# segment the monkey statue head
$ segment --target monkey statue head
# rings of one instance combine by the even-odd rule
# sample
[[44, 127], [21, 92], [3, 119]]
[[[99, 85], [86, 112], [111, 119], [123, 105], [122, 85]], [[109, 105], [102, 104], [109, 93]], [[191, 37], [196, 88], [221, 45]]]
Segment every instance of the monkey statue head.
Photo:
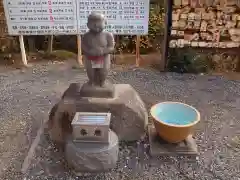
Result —
[[87, 27], [88, 27], [91, 32], [98, 33], [102, 32], [105, 28], [106, 23], [106, 19], [105, 19], [104, 15], [96, 12], [92, 12], [88, 17]]

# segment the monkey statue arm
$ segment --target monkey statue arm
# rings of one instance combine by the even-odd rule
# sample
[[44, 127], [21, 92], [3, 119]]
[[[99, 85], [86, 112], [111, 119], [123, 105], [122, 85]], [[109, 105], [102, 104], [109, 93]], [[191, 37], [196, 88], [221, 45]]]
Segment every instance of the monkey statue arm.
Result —
[[95, 56], [96, 54], [96, 53], [93, 49], [89, 48], [88, 44], [89, 38], [88, 37], [88, 33], [84, 34], [86, 35], [83, 35], [81, 47], [83, 55], [90, 56]]
[[114, 49], [115, 43], [114, 37], [112, 33], [107, 32], [106, 36], [107, 38], [107, 47], [103, 50], [103, 54], [110, 54], [114, 52], [115, 48]]

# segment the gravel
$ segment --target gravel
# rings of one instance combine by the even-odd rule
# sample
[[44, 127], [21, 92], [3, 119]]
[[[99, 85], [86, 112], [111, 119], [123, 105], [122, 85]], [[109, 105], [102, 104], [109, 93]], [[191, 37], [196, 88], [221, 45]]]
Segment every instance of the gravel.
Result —
[[[86, 78], [85, 72], [81, 69], [73, 68], [75, 62], [69, 62], [65, 63], [59, 63], [37, 64], [30, 68], [21, 70], [6, 70], [0, 74], [0, 102], [1, 100], [0, 108], [1, 112], [0, 117], [0, 180], [31, 179], [37, 180], [48, 179], [54, 180], [87, 179], [114, 179], [118, 180], [123, 179], [129, 179], [174, 180], [178, 179], [183, 180], [192, 179], [196, 180], [209, 179], [240, 180], [240, 140], [236, 141], [240, 135], [240, 93], [240, 82], [227, 80], [220, 76], [197, 75], [168, 73], [161, 73], [146, 69], [126, 69], [120, 70], [114, 69], [114, 73], [111, 73], [110, 78], [114, 83], [129, 83], [137, 90], [149, 109], [155, 102], [168, 101], [177, 101], [186, 103], [195, 107], [201, 112], [201, 121], [198, 125], [195, 137], [200, 153], [199, 157], [195, 158], [189, 157], [163, 157], [156, 159], [149, 159], [148, 153], [141, 152], [141, 167], [136, 168], [136, 147], [136, 143], [127, 144], [122, 142], [121, 146], [120, 157], [118, 167], [111, 172], [93, 177], [88, 177], [84, 178], [76, 177], [70, 172], [65, 164], [61, 152], [50, 142], [46, 133], [42, 135], [40, 143], [36, 149], [36, 153], [29, 170], [25, 175], [19, 173], [24, 159], [36, 135], [38, 129], [48, 118], [48, 114], [51, 108], [60, 98], [62, 94], [71, 82], [84, 82]], [[141, 143], [147, 145], [147, 141]]]

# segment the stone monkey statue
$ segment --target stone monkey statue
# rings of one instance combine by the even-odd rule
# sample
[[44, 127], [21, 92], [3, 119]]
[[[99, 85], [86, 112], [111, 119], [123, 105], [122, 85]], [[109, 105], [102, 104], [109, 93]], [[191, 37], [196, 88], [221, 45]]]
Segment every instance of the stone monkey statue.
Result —
[[83, 55], [84, 65], [86, 69], [88, 78], [89, 78], [89, 84], [92, 85], [99, 86], [103, 87], [105, 83], [104, 83], [110, 68], [111, 63], [110, 54], [114, 52], [114, 46], [115, 44], [113, 34], [109, 32], [104, 31], [106, 23], [106, 20], [103, 14], [92, 12], [88, 17], [87, 28], [88, 26], [89, 31], [83, 35], [82, 42], [82, 51]]

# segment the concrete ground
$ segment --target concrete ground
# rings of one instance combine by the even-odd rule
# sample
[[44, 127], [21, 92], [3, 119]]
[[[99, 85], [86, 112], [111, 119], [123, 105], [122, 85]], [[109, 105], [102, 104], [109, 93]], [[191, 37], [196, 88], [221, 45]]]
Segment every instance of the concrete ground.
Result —
[[[220, 76], [215, 76], [166, 73], [161, 73], [145, 69], [123, 69], [115, 68], [113, 73], [109, 77], [114, 83], [129, 83], [139, 92], [149, 109], [156, 102], [171, 100], [183, 102], [195, 106], [201, 113], [201, 121], [197, 127], [195, 136], [198, 146], [201, 155], [195, 159], [184, 157], [178, 157], [160, 158], [153, 162], [146, 156], [142, 163], [146, 166], [132, 170], [125, 168], [127, 155], [131, 159], [136, 156], [136, 151], [135, 144], [121, 144], [120, 161], [117, 168], [111, 172], [94, 177], [85, 178], [75, 177], [64, 164], [64, 160], [61, 153], [52, 145], [43, 129], [44, 122], [48, 121], [48, 114], [51, 108], [60, 98], [64, 90], [73, 82], [83, 82], [87, 79], [84, 70], [75, 68], [76, 64], [72, 61], [63, 63], [46, 63], [38, 64], [26, 69], [8, 70], [10, 69], [0, 68], [0, 113], [0, 180], [7, 180], [31, 179], [38, 180], [49, 179], [53, 180], [88, 179], [146, 179], [167, 180], [178, 179], [185, 180], [189, 179], [200, 180], [204, 179], [209, 180], [217, 180], [221, 179], [226, 180], [240, 180], [240, 118], [240, 82], [237, 80], [227, 80]], [[155, 164], [150, 167], [149, 164]]]

